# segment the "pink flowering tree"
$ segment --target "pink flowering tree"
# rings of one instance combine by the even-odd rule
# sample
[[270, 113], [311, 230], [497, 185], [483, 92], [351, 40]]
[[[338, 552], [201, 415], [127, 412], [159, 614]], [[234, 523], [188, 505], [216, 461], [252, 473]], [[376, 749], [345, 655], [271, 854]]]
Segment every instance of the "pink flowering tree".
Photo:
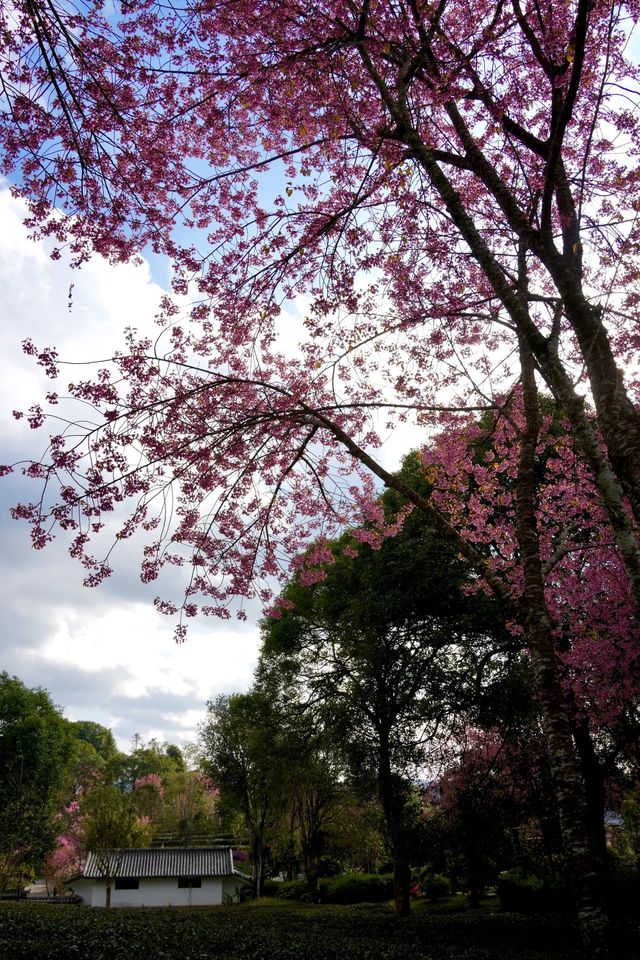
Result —
[[[603, 814], [607, 766], [629, 738], [629, 728], [638, 732], [632, 705], [637, 702], [640, 670], [638, 626], [629, 586], [585, 464], [576, 454], [574, 441], [563, 423], [553, 423], [552, 415], [540, 416], [536, 397], [533, 419], [531, 415], [531, 394], [525, 387], [489, 430], [474, 423], [441, 445], [442, 463], [430, 468], [435, 480], [434, 498], [472, 542], [484, 542], [492, 568], [506, 578], [528, 607], [515, 630], [525, 629], [523, 639], [531, 656], [548, 744], [557, 738], [566, 742], [568, 765], [561, 774], [549, 752], [556, 786], [579, 775], [586, 785], [584, 820], [589, 825], [594, 852], [603, 862], [605, 853]], [[593, 742], [594, 734], [601, 743], [616, 743], [614, 750], [599, 757]], [[525, 520], [535, 498], [535, 523]], [[580, 772], [575, 766], [575, 756], [580, 760]], [[434, 450], [426, 453], [431, 462]]]
[[557, 858], [557, 825], [549, 814], [551, 788], [542, 739], [532, 728], [526, 736], [506, 736], [496, 728], [481, 729], [462, 724], [449, 748], [454, 755], [445, 761], [444, 770], [431, 786], [424, 813], [436, 828], [434, 833], [451, 859], [450, 871], [467, 886], [472, 902], [477, 902], [487, 886], [496, 884], [498, 872], [517, 864], [527, 870], [553, 871], [553, 860]]
[[217, 812], [219, 800], [219, 790], [210, 777], [198, 771], [175, 770], [161, 778], [157, 773], [149, 773], [137, 778], [133, 785], [133, 801], [138, 812], [154, 835], [183, 844], [193, 844], [214, 837], [218, 823]]
[[[169, 7], [145, 0], [120, 5], [19, 0], [1, 13], [3, 168], [30, 203], [30, 225], [83, 261], [93, 250], [120, 262], [152, 249], [174, 261], [174, 294], [162, 304], [158, 338], [129, 333], [122, 353], [70, 386], [72, 399], [97, 410], [92, 425], [77, 412], [73, 431], [52, 429], [47, 457], [24, 468], [48, 493], [14, 511], [31, 524], [34, 546], [43, 547], [57, 529], [65, 532], [91, 586], [110, 574], [105, 521], [127, 504], [116, 540], [142, 529], [148, 536], [142, 578], [153, 581], [166, 563], [187, 567], [184, 597], [157, 599], [159, 609], [189, 617], [200, 611], [228, 617], [232, 597], [266, 594], [300, 547], [375, 512], [373, 476], [395, 483], [374, 454], [380, 426], [416, 417], [424, 426], [441, 427], [443, 413], [493, 405], [522, 377], [526, 418], [518, 442], [515, 524], [526, 609], [505, 614], [524, 629], [536, 666], [566, 839], [577, 876], [582, 930], [592, 952], [605, 956], [604, 921], [580, 834], [581, 804], [555, 658], [553, 613], [548, 609], [536, 487], [537, 376], [560, 401], [617, 553], [634, 610], [640, 601], [640, 429], [636, 369], [620, 374], [637, 352], [640, 179], [635, 168], [640, 120], [634, 102], [639, 69], [626, 58], [637, 5], [581, 0], [552, 4], [438, 3], [324, 0], [310, 7], [295, 0]], [[508, 608], [514, 591], [480, 548], [460, 534], [430, 502], [404, 491], [449, 537]], [[283, 308], [296, 297], [306, 298], [298, 350], [288, 354], [282, 343]], [[59, 367], [55, 349], [24, 345], [54, 377]], [[169, 525], [155, 508], [172, 488], [177, 505]], [[36, 402], [25, 416], [34, 429], [47, 423], [47, 409]], [[589, 418], [583, 400], [588, 390], [598, 419]], [[54, 385], [47, 403], [60, 401]]]
[[80, 867], [80, 858], [74, 844], [68, 837], [62, 835], [56, 839], [56, 848], [45, 859], [43, 863], [43, 871], [48, 893], [55, 895], [64, 885], [65, 881], [71, 877]]
[[53, 893], [64, 886], [66, 880], [79, 871], [85, 852], [83, 840], [84, 836], [84, 822], [80, 800], [74, 799], [67, 803], [57, 816], [60, 832], [56, 839], [56, 845], [54, 849], [43, 861], [44, 876], [47, 886], [48, 892]]
[[165, 790], [161, 777], [153, 772], [137, 778], [133, 783], [134, 797], [136, 807], [142, 816], [152, 823], [157, 823], [160, 816]]
[[[640, 638], [632, 599], [622, 563], [588, 469], [578, 455], [566, 421], [558, 419], [558, 411], [547, 404], [535, 453], [538, 534], [545, 600], [557, 645], [565, 692], [574, 696], [578, 710], [587, 716], [595, 729], [612, 724], [637, 697], [640, 677]], [[521, 393], [496, 417], [470, 421], [455, 434], [450, 432], [422, 451], [433, 485], [433, 500], [467, 540], [485, 551], [493, 571], [500, 573], [516, 595], [522, 595], [525, 584], [521, 547], [517, 533], [517, 506], [514, 483], [524, 413]], [[474, 589], [488, 590], [485, 582], [477, 581]], [[523, 625], [514, 623], [511, 628], [518, 633]]]

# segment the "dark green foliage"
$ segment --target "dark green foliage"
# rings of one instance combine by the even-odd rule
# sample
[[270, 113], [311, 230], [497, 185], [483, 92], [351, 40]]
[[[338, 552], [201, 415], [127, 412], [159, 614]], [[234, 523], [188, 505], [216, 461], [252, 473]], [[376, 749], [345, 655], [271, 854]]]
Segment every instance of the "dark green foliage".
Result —
[[420, 881], [420, 892], [427, 897], [430, 901], [434, 902], [448, 896], [451, 892], [451, 885], [449, 880], [446, 876], [436, 873], [429, 873]]
[[393, 895], [393, 875], [351, 873], [321, 880], [319, 884], [319, 893], [323, 902], [334, 904], [378, 903], [389, 900]]
[[76, 795], [81, 793], [92, 785], [95, 781], [103, 778], [110, 782], [118, 776], [123, 756], [119, 752], [111, 730], [98, 723], [87, 720], [69, 722], [69, 727], [74, 739], [71, 769], [70, 795]]
[[[386, 904], [347, 907], [287, 904], [271, 907], [224, 907], [205, 910], [98, 910], [13, 904], [0, 906], [0, 955], [5, 960], [138, 960], [144, 956], [159, 960], [183, 960], [188, 957], [200, 960], [258, 960], [508, 960], [581, 960], [578, 936], [566, 918], [522, 917], [464, 910], [451, 915], [440, 911], [416, 910], [411, 920], [397, 918]], [[621, 950], [617, 960], [631, 960], [632, 953]]]
[[[412, 511], [396, 535], [386, 538], [377, 549], [360, 541], [368, 531], [351, 531], [325, 546], [319, 557], [332, 556], [334, 562], [321, 564], [323, 578], [308, 587], [304, 573], [296, 575], [283, 590], [281, 615], [263, 622], [262, 676], [277, 676], [284, 687], [297, 692], [301, 706], [313, 711], [341, 749], [353, 783], [359, 786], [363, 796], [378, 795], [396, 878], [396, 901], [399, 912], [409, 911], [409, 866], [419, 844], [422, 821], [412, 786], [435, 736], [443, 736], [452, 718], [470, 710], [477, 702], [477, 689], [486, 674], [492, 674], [492, 647], [497, 646], [500, 659], [514, 646], [514, 639], [503, 634], [495, 602], [482, 595], [469, 595], [470, 569], [428, 523], [423, 513]], [[430, 489], [419, 454], [406, 457], [399, 475], [409, 485], [429, 497]], [[393, 521], [407, 505], [395, 492], [388, 492], [380, 499], [387, 519]]]
[[[540, 878], [534, 875], [516, 869], [502, 872], [498, 880], [497, 889], [501, 909], [505, 911], [514, 911], [522, 913], [566, 913], [574, 910], [575, 905], [571, 890], [559, 881]], [[637, 916], [640, 899], [640, 879], [637, 875], [613, 868], [610, 872], [610, 880], [607, 887], [606, 895], [610, 914], [617, 919], [626, 916]]]
[[[304, 880], [292, 880], [278, 883], [273, 883], [269, 884], [269, 888], [268, 895], [271, 895], [272, 889], [278, 898], [293, 901], [297, 901], [310, 896], [309, 884]], [[265, 887], [265, 894], [267, 892]]]
[[[270, 898], [277, 897], [281, 886], [281, 882], [277, 881], [272, 878], [264, 879], [262, 894], [266, 897]], [[241, 893], [244, 901], [250, 899], [250, 892], [249, 888], [245, 888]]]
[[256, 688], [251, 693], [219, 697], [208, 705], [207, 719], [200, 727], [200, 741], [204, 759], [203, 766], [225, 796], [233, 802], [242, 815], [251, 846], [255, 895], [261, 897], [270, 859], [269, 846], [285, 809], [287, 798], [286, 765], [279, 750], [280, 730], [279, 718], [270, 695]]
[[87, 720], [75, 721], [70, 723], [71, 730], [75, 738], [86, 743], [90, 744], [105, 763], [113, 759], [118, 752], [116, 743], [111, 730], [98, 723]]
[[168, 744], [165, 748], [165, 755], [172, 760], [177, 771], [181, 772], [186, 770], [186, 763], [181, 749], [176, 744]]
[[23, 867], [34, 865], [53, 848], [56, 830], [55, 815], [67, 787], [73, 740], [69, 724], [52, 702], [47, 692], [41, 689], [29, 689], [17, 678], [1, 672], [0, 677], [0, 888], [18, 885]]
[[574, 909], [575, 905], [571, 892], [567, 887], [555, 882], [543, 880], [533, 875], [523, 873], [517, 870], [503, 872], [498, 879], [497, 890], [502, 910], [529, 913], [566, 912]]

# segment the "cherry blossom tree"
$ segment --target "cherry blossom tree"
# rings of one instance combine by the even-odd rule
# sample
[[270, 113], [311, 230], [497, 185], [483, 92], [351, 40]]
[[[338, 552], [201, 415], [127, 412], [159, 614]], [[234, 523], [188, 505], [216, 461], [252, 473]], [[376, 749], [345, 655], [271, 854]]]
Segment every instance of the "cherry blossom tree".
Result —
[[[528, 601], [522, 624], [534, 671], [556, 791], [575, 798], [558, 809], [565, 837], [574, 828], [563, 819], [581, 792], [572, 786], [584, 780], [586, 793], [574, 808], [573, 824], [581, 818], [591, 834], [592, 856], [604, 863], [604, 769], [594, 749], [592, 735], [606, 732], [615, 739], [624, 739], [638, 699], [639, 659], [638, 627], [618, 555], [607, 537], [608, 531], [582, 461], [576, 457], [571, 436], [549, 416], [536, 418], [528, 452], [526, 439], [532, 426], [524, 376], [524, 387], [519, 401], [490, 432], [472, 424], [457, 437], [457, 459], [448, 437], [444, 462], [437, 469], [442, 487], [436, 494], [441, 506], [457, 514], [457, 525], [471, 540], [478, 540], [480, 529], [492, 552], [492, 560]], [[535, 495], [540, 500], [535, 522], [525, 519]], [[506, 465], [514, 455], [519, 459], [515, 471]]]
[[[113, 512], [129, 506], [115, 541], [142, 529], [148, 536], [142, 578], [153, 581], [167, 564], [188, 566], [185, 600], [158, 599], [163, 612], [228, 614], [231, 598], [257, 593], [266, 600], [272, 583], [305, 544], [366, 518], [370, 542], [393, 532], [376, 506], [374, 476], [399, 490], [446, 535], [505, 606], [505, 617], [525, 630], [537, 674], [565, 838], [577, 875], [582, 928], [594, 954], [605, 955], [602, 913], [580, 824], [583, 818], [548, 597], [535, 456], [541, 425], [536, 379], [544, 381], [561, 406], [608, 531], [632, 609], [640, 602], [640, 442], [636, 372], [640, 179], [636, 170], [638, 68], [626, 56], [637, 4], [587, 0], [546, 3], [395, 0], [323, 0], [312, 7], [292, 0], [239, 0], [217, 5], [191, 0], [177, 9], [143, 0], [121, 4], [21, 0], [2, 10], [2, 167], [31, 204], [31, 226], [83, 261], [93, 250], [120, 262], [152, 250], [173, 259], [175, 295], [162, 304], [157, 339], [128, 330], [125, 349], [68, 390], [82, 412], [60, 412], [46, 457], [24, 469], [45, 487], [44, 496], [14, 512], [31, 523], [34, 546], [45, 546], [56, 527], [68, 533], [91, 586], [110, 574], [109, 552], [99, 554]], [[521, 558], [521, 582], [510, 581], [476, 540], [466, 538], [433, 503], [402, 484], [374, 456], [379, 430], [413, 417], [432, 429], [460, 409], [502, 407], [520, 377], [524, 415], [512, 461], [515, 490], [514, 532]], [[300, 346], [291, 354], [283, 346], [288, 304], [297, 297], [305, 302]], [[59, 371], [56, 351], [24, 343], [52, 377]], [[51, 415], [35, 402], [26, 419], [36, 429]]]
[[63, 888], [67, 880], [81, 869], [83, 856], [86, 852], [84, 845], [84, 820], [80, 801], [71, 799], [57, 815], [60, 832], [56, 839], [56, 848], [43, 859], [43, 870], [48, 892], [54, 895], [59, 888]]

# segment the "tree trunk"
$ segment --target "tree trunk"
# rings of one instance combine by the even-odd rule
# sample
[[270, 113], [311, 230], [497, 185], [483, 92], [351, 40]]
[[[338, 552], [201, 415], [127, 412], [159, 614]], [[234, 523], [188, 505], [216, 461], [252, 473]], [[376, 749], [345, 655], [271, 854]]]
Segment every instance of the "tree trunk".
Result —
[[110, 908], [111, 904], [111, 900], [112, 882], [111, 878], [107, 878], [106, 882], [105, 899], [105, 908]]
[[602, 319], [602, 309], [589, 303], [583, 293], [581, 267], [576, 263], [568, 263], [566, 254], [560, 253], [553, 244], [541, 244], [538, 253], [551, 275], [563, 299], [565, 312], [578, 341], [587, 372], [598, 418], [598, 422], [607, 449], [609, 461], [631, 505], [636, 521], [640, 522], [640, 414], [628, 395], [624, 384], [622, 371], [617, 366], [608, 335]]
[[594, 852], [588, 827], [588, 815], [584, 789], [575, 755], [569, 715], [557, 668], [556, 654], [549, 613], [546, 605], [536, 517], [535, 453], [539, 430], [540, 418], [532, 355], [521, 337], [520, 350], [526, 424], [522, 439], [516, 489], [517, 532], [523, 570], [526, 618], [525, 629], [536, 681], [565, 852], [573, 880], [580, 929], [587, 957], [601, 960], [610, 957], [608, 919], [605, 911], [597, 858]]
[[392, 772], [388, 736], [382, 733], [380, 737], [380, 752], [378, 768], [378, 790], [392, 853], [394, 869], [394, 904], [396, 913], [401, 916], [409, 916], [411, 909], [410, 889], [411, 885], [410, 863], [408, 854], [406, 833], [404, 819], [404, 797], [398, 787], [397, 779]]
[[409, 916], [411, 911], [411, 899], [410, 895], [411, 883], [411, 874], [410, 865], [405, 855], [402, 855], [394, 857], [394, 905], [396, 913], [400, 916]]
[[596, 754], [586, 718], [573, 718], [573, 733], [585, 785], [589, 827], [595, 852], [601, 865], [601, 872], [603, 876], [607, 876], [607, 866], [606, 837], [604, 819], [605, 793], [605, 772]]
[[259, 838], [254, 838], [253, 845], [254, 877], [254, 887], [255, 899], [262, 898], [264, 881], [264, 861], [262, 844]]
[[314, 898], [317, 892], [319, 871], [319, 862], [322, 848], [321, 833], [321, 804], [312, 788], [307, 788], [300, 797], [299, 812], [300, 833], [305, 877], [310, 891]]
[[[563, 306], [575, 332], [586, 363], [600, 425], [608, 453], [607, 457], [565, 365], [560, 361], [556, 345], [544, 335], [532, 320], [528, 309], [528, 298], [517, 295], [499, 263], [489, 248], [450, 180], [445, 175], [414, 126], [406, 100], [396, 102], [388, 92], [382, 97], [397, 126], [398, 135], [411, 150], [425, 171], [475, 258], [517, 328], [521, 345], [534, 352], [542, 375], [564, 408], [586, 462], [591, 470], [628, 575], [636, 611], [640, 616], [640, 544], [625, 506], [623, 492], [630, 499], [636, 518], [640, 520], [640, 417], [625, 391], [621, 373], [617, 368], [600, 313], [587, 302], [581, 290], [581, 274], [577, 268], [568, 267], [565, 257], [556, 250], [554, 243], [536, 242], [536, 254], [548, 270], [563, 298]], [[465, 142], [465, 146], [475, 152], [472, 139]]]
[[481, 883], [479, 878], [480, 874], [480, 870], [475, 857], [471, 857], [469, 864], [469, 902], [471, 907], [479, 907], [480, 903], [481, 895], [483, 891]]

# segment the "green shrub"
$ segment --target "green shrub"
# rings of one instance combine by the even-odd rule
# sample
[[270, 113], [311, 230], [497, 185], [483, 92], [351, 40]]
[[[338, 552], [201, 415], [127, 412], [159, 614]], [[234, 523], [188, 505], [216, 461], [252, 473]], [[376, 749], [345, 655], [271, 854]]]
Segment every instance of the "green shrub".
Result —
[[369, 902], [380, 902], [390, 899], [393, 894], [393, 877], [388, 874], [381, 875], [372, 874], [349, 873], [333, 878], [327, 878], [320, 881], [319, 888], [320, 897], [324, 902], [338, 904], [351, 904]]
[[[263, 881], [262, 892], [262, 896], [267, 897], [276, 897], [281, 886], [281, 883], [272, 879], [267, 879]], [[249, 890], [250, 893], [250, 887]]]
[[275, 884], [276, 890], [276, 895], [279, 899], [292, 900], [299, 900], [304, 896], [309, 896], [309, 886], [305, 880], [293, 880], [289, 881], [285, 881]]
[[498, 879], [497, 890], [501, 909], [505, 911], [528, 913], [565, 912], [573, 908], [572, 896], [569, 889], [558, 882], [550, 881], [545, 881], [538, 877], [516, 869], [501, 873]]
[[[242, 906], [159, 909], [79, 909], [24, 903], [0, 903], [0, 957], [4, 960], [139, 960], [142, 955], [158, 960], [184, 960], [191, 957], [212, 960], [374, 960], [503, 960], [510, 958], [521, 960], [577, 960], [581, 956], [574, 927], [562, 917], [527, 917], [511, 914], [474, 916], [473, 910], [464, 915], [439, 914], [436, 910], [417, 910], [409, 923], [398, 920], [390, 904], [372, 904], [315, 906], [279, 900]], [[615, 957], [626, 960], [639, 955], [620, 951]]]
[[419, 884], [420, 892], [431, 901], [435, 902], [440, 899], [449, 895], [451, 891], [451, 886], [447, 877], [441, 874], [436, 873], [432, 873], [423, 878]]

